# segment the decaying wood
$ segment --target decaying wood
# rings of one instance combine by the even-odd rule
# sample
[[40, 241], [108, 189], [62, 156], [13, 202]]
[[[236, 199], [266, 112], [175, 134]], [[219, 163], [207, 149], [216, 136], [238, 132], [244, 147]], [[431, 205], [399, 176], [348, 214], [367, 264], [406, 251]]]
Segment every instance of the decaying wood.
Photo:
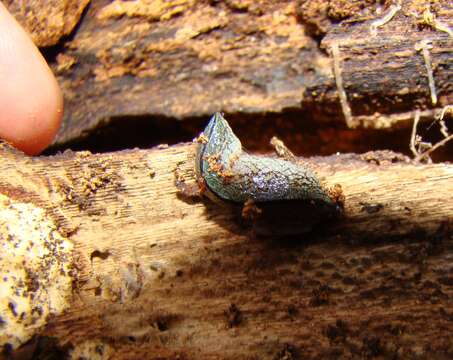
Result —
[[334, 223], [323, 224], [311, 233], [289, 239], [261, 238], [252, 235], [228, 209], [205, 200], [190, 199], [179, 195], [174, 177], [181, 174], [190, 178], [192, 143], [178, 146], [95, 155], [88, 153], [66, 153], [52, 157], [30, 158], [3, 149], [0, 164], [1, 191], [14, 203], [29, 202], [45, 209], [60, 234], [73, 242], [76, 275], [70, 304], [65, 312], [51, 317], [47, 325], [22, 351], [67, 351], [74, 356], [123, 359], [289, 359], [338, 357], [343, 356], [357, 358], [389, 357], [450, 358], [453, 354], [453, 267], [452, 263], [453, 243], [451, 224], [453, 217], [453, 166], [449, 164], [416, 164], [390, 152], [306, 159], [326, 181], [327, 185], [341, 184], [345, 197], [345, 216]]
[[[307, 0], [303, 1], [205, 1], [187, 0], [169, 1], [151, 0], [106, 2], [102, 0], [92, 0], [86, 13], [72, 37], [65, 39], [50, 59], [64, 93], [66, 107], [64, 124], [56, 141], [60, 145], [85, 135], [114, 119], [129, 121], [131, 117], [148, 117], [184, 120], [208, 116], [217, 111], [239, 114], [256, 114], [277, 113], [290, 109], [300, 114], [300, 122], [319, 123], [325, 121], [344, 124], [345, 104], [352, 114], [346, 118], [347, 125], [371, 128], [393, 127], [411, 121], [404, 115], [417, 110], [432, 111], [452, 103], [452, 36], [434, 25], [438, 21], [451, 28], [453, 16], [449, 1], [398, 1], [398, 7], [388, 0], [383, 7], [380, 1]], [[29, 11], [23, 22], [38, 23], [32, 16], [43, 11], [42, 1], [35, 1], [30, 7], [39, 7], [39, 11]], [[71, 19], [77, 18], [87, 1], [78, 1], [78, 12], [68, 11]], [[315, 34], [325, 34], [325, 38], [312, 38], [310, 31], [314, 23], [317, 28]], [[333, 60], [332, 47], [338, 47], [338, 56]], [[429, 43], [429, 49], [421, 50], [420, 43]], [[339, 74], [334, 73], [334, 62], [339, 64]], [[427, 79], [430, 67], [432, 74], [431, 87]], [[434, 85], [437, 101], [432, 102]], [[388, 17], [387, 12], [398, 9]]]
[[90, 0], [35, 0], [19, 1], [7, 0], [2, 2], [31, 35], [33, 40], [37, 46], [42, 47], [57, 45], [63, 37], [70, 35], [78, 23], [86, 6], [87, 6]]
[[[453, 37], [441, 30], [429, 35], [417, 28], [417, 21], [401, 8], [377, 29], [372, 22], [363, 22], [359, 24], [342, 24], [332, 29], [322, 41], [322, 46], [333, 54], [334, 62], [340, 63], [341, 71], [335, 74], [338, 92], [347, 99], [339, 99], [343, 106], [342, 110], [349, 127], [363, 126], [360, 119], [353, 115], [369, 115], [365, 124], [369, 127], [379, 113], [387, 114], [388, 120], [373, 123], [375, 127], [390, 127], [395, 123], [391, 115], [396, 118], [400, 112], [416, 109], [415, 103], [422, 99], [423, 108], [444, 107], [453, 101], [451, 83], [452, 75], [450, 66], [453, 41]], [[342, 88], [338, 86], [338, 79], [348, 84]], [[344, 102], [352, 113], [348, 115], [344, 108]], [[433, 66], [432, 58], [436, 58]], [[320, 93], [315, 90], [314, 94]]]

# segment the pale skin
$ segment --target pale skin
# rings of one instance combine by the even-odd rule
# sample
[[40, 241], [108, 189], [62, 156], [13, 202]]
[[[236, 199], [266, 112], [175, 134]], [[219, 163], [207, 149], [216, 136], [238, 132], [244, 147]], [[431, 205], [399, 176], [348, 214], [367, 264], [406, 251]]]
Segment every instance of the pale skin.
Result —
[[37, 155], [52, 142], [59, 128], [63, 113], [63, 96], [55, 78], [43, 57], [26, 32], [6, 9], [0, 1], [0, 137], [19, 149], [30, 155]]

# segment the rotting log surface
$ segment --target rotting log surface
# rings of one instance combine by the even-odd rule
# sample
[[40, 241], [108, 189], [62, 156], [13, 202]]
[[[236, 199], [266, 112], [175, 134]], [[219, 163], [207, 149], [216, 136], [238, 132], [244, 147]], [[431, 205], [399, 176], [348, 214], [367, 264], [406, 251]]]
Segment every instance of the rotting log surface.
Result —
[[58, 44], [62, 38], [69, 35], [74, 29], [78, 23], [86, 6], [87, 6], [90, 0], [34, 0], [20, 1], [6, 0], [2, 2], [8, 9], [24, 27], [30, 33], [35, 44], [40, 47], [53, 46]]
[[70, 152], [52, 157], [30, 158], [2, 150], [0, 178], [2, 192], [16, 201], [31, 202], [45, 208], [60, 232], [74, 243], [77, 277], [71, 304], [66, 313], [54, 316], [40, 335], [53, 338], [54, 350], [73, 349], [73, 354], [88, 356], [102, 353], [105, 359], [114, 352], [116, 359], [289, 359], [339, 357], [368, 358], [414, 357], [447, 359], [453, 357], [453, 241], [451, 227], [453, 212], [453, 166], [448, 164], [416, 165], [390, 153], [370, 153], [366, 155], [344, 155], [307, 160], [330, 185], [341, 183], [346, 198], [344, 219], [309, 234], [290, 239], [262, 239], [251, 236], [224, 207], [180, 197], [174, 183], [176, 167], [188, 175], [192, 164], [188, 159], [194, 144], [97, 155]]
[[[319, 0], [297, 1], [210, 1], [182, 0], [165, 2], [154, 0], [108, 2], [101, 0], [92, 0], [85, 15], [71, 37], [63, 40], [60, 47], [55, 48], [50, 59], [64, 93], [66, 107], [64, 124], [56, 141], [60, 145], [88, 134], [98, 127], [118, 118], [126, 122], [132, 117], [148, 117], [183, 120], [209, 116], [216, 111], [239, 114], [279, 113], [289, 109], [300, 113], [299, 123], [328, 121], [343, 125], [344, 117], [340, 106], [330, 50], [332, 44], [337, 43], [340, 50], [339, 58], [345, 93], [356, 121], [349, 124], [373, 128], [392, 127], [412, 120], [414, 109], [440, 108], [452, 102], [452, 38], [446, 33], [422, 24], [423, 14], [429, 4], [435, 18], [453, 27], [450, 1], [423, 2], [412, 0], [401, 1], [403, 7], [388, 23], [378, 28], [375, 36], [370, 35], [371, 23], [384, 14], [388, 6], [383, 7], [379, 16], [380, 1], [325, 1]], [[421, 40], [429, 40], [433, 43], [430, 52], [438, 103], [432, 105], [423, 55], [414, 49]], [[312, 22], [326, 23], [330, 26], [322, 26], [325, 36], [320, 43], [305, 32]], [[26, 13], [31, 19], [19, 17], [22, 22], [37, 24], [32, 14], [43, 13], [41, 2], [37, 1], [30, 5], [41, 9]], [[77, 11], [68, 11], [68, 19], [78, 18], [87, 1], [79, 1]], [[18, 6], [10, 5], [11, 9], [21, 16]], [[49, 42], [57, 34], [49, 34]]]

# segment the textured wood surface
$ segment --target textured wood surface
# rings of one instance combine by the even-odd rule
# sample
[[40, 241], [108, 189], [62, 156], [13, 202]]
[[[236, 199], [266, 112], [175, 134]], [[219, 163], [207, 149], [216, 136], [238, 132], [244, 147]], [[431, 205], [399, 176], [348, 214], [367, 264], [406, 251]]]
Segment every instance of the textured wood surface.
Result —
[[[74, 28], [70, 37], [61, 39], [59, 46], [46, 53], [64, 91], [66, 108], [64, 124], [55, 143], [60, 145], [79, 139], [109, 124], [114, 128], [123, 123], [149, 122], [190, 120], [207, 117], [218, 110], [249, 120], [248, 114], [277, 114], [290, 110], [298, 114], [298, 129], [310, 124], [345, 124], [344, 111], [340, 105], [339, 94], [344, 93], [353, 118], [346, 121], [349, 126], [359, 126], [373, 129], [406, 126], [412, 120], [414, 109], [435, 111], [452, 102], [452, 36], [426, 23], [425, 16], [428, 10], [436, 20], [453, 27], [450, 1], [401, 1], [401, 9], [386, 23], [372, 31], [372, 24], [385, 16], [394, 2], [325, 0], [291, 1], [197, 1], [193, 0], [163, 1], [158, 0], [116, 1], [92, 0], [78, 26], [73, 27], [87, 1], [72, 4], [36, 1], [29, 4], [26, 11], [13, 2], [9, 7], [39, 40], [38, 44], [52, 44], [70, 29]], [[421, 41], [430, 41], [429, 53], [438, 103], [432, 103], [425, 61], [421, 51], [417, 50]], [[332, 52], [333, 43], [338, 46], [339, 73], [335, 76]], [[343, 81], [342, 91], [337, 85], [338, 77]], [[45, 17], [51, 10], [59, 15]]]
[[[181, 174], [191, 181], [193, 143], [101, 154], [67, 152], [53, 157], [28, 158], [3, 146], [0, 150], [0, 202], [5, 208], [38, 209], [52, 229], [48, 241], [70, 240], [74, 248], [71, 270], [63, 275], [73, 277], [73, 289], [63, 295], [67, 310], [50, 315], [44, 328], [30, 327], [35, 336], [12, 354], [10, 346], [5, 346], [0, 357], [35, 358], [142, 359], [248, 359], [392, 358], [453, 359], [453, 231], [453, 166], [449, 163], [417, 164], [398, 154], [382, 152], [303, 159], [330, 185], [341, 184], [345, 197], [345, 215], [335, 221], [324, 221], [311, 232], [289, 237], [260, 237], [243, 224], [235, 208], [181, 195], [174, 182]], [[391, 9], [394, 2], [368, 1], [222, 1], [170, 0], [112, 1], [96, 0], [72, 2], [5, 2], [8, 7], [31, 32], [40, 46], [58, 45], [44, 51], [65, 94], [66, 109], [64, 124], [56, 142], [60, 147], [90, 134], [97, 149], [123, 146], [143, 137], [142, 145], [193, 138], [213, 111], [232, 113], [232, 125], [247, 148], [263, 150], [272, 134], [284, 138], [296, 153], [330, 153], [377, 148], [407, 148], [414, 110], [420, 108], [422, 121], [431, 119], [441, 107], [452, 103], [452, 37], [427, 23], [427, 9], [438, 19], [451, 27], [452, 11], [449, 1], [400, 1], [401, 8], [384, 24], [372, 30], [372, 24]], [[426, 58], [420, 46], [427, 39], [437, 101], [435, 105], [429, 85]], [[39, 278], [21, 285], [24, 296], [33, 297]], [[119, 137], [101, 136], [94, 130], [110, 126], [118, 129]], [[345, 104], [350, 108], [351, 119], [345, 119]], [[10, 225], [1, 217], [2, 230]], [[25, 210], [19, 216], [32, 220]], [[6, 310], [14, 313], [18, 307], [8, 306]], [[29, 221], [35, 231], [40, 226]]]
[[31, 35], [33, 40], [38, 47], [45, 47], [57, 45], [62, 39], [62, 38], [71, 34], [77, 25], [85, 8], [91, 0], [35, 0], [19, 1], [7, 0], [3, 2], [8, 9]]
[[258, 238], [243, 228], [227, 207], [180, 196], [175, 185], [175, 169], [189, 176], [192, 162], [188, 161], [195, 145], [186, 145], [94, 155], [87, 153], [67, 153], [53, 157], [30, 158], [4, 151], [0, 161], [2, 192], [16, 201], [32, 202], [44, 208], [60, 233], [74, 243], [77, 274], [71, 304], [65, 313], [51, 317], [47, 326], [28, 347], [28, 351], [67, 352], [79, 356], [125, 359], [141, 358], [164, 359], [290, 359], [350, 356], [354, 358], [393, 357], [450, 358], [453, 354], [453, 344], [450, 335], [453, 329], [452, 237], [451, 228], [453, 209], [453, 166], [446, 164], [418, 165], [389, 152], [337, 156], [307, 160], [330, 185], [340, 183], [345, 193], [345, 216], [336, 223], [322, 225], [311, 233], [290, 238]]

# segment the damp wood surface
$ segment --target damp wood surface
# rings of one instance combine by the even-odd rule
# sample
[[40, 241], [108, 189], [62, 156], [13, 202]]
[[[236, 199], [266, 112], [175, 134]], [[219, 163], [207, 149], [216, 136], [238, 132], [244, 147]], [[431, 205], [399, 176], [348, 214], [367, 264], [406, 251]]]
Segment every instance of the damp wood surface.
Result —
[[[389, 20], [373, 30], [373, 23], [384, 18], [394, 2], [360, 1], [207, 1], [185, 0], [172, 1], [144, 0], [136, 2], [92, 0], [75, 2], [71, 7], [63, 2], [57, 7], [53, 2], [33, 1], [25, 7], [10, 1], [6, 3], [19, 20], [30, 30], [38, 44], [55, 46], [43, 49], [65, 95], [65, 119], [55, 144], [60, 146], [79, 140], [100, 128], [138, 121], [191, 122], [219, 111], [244, 117], [248, 115], [278, 114], [290, 110], [298, 114], [297, 125], [310, 124], [313, 128], [328, 123], [376, 129], [408, 126], [417, 108], [422, 110], [422, 120], [429, 120], [442, 107], [452, 103], [452, 36], [432, 26], [425, 18], [427, 10], [438, 21], [452, 28], [452, 10], [450, 1], [399, 1], [401, 8]], [[428, 79], [427, 64], [420, 46], [423, 41], [428, 41], [427, 48], [437, 102], [433, 102]], [[63, 21], [53, 23], [44, 31], [43, 21], [51, 22], [50, 9], [61, 17]], [[349, 106], [352, 118], [345, 121], [345, 112], [339, 102], [342, 95]], [[339, 47], [335, 60], [332, 51], [333, 46]], [[338, 61], [338, 72], [334, 71], [334, 61]]]
[[[311, 233], [290, 238], [259, 238], [244, 229], [228, 209], [208, 201], [181, 197], [175, 185], [175, 170], [190, 175], [194, 144], [182, 144], [177, 146], [99, 154], [69, 152], [51, 157], [29, 158], [3, 147], [0, 165], [0, 191], [14, 202], [31, 203], [44, 209], [60, 234], [74, 243], [74, 266], [77, 271], [69, 306], [65, 312], [50, 317], [47, 324], [25, 348], [32, 353], [44, 348], [46, 352], [70, 353], [73, 357], [129, 359], [256, 359], [383, 358], [406, 357], [449, 359], [453, 354], [453, 279], [453, 243], [451, 227], [453, 212], [453, 166], [449, 164], [415, 164], [397, 154], [385, 152], [304, 159], [330, 185], [341, 184], [345, 197], [345, 215], [335, 223], [323, 224]], [[45, 349], [51, 338], [52, 348]]]

